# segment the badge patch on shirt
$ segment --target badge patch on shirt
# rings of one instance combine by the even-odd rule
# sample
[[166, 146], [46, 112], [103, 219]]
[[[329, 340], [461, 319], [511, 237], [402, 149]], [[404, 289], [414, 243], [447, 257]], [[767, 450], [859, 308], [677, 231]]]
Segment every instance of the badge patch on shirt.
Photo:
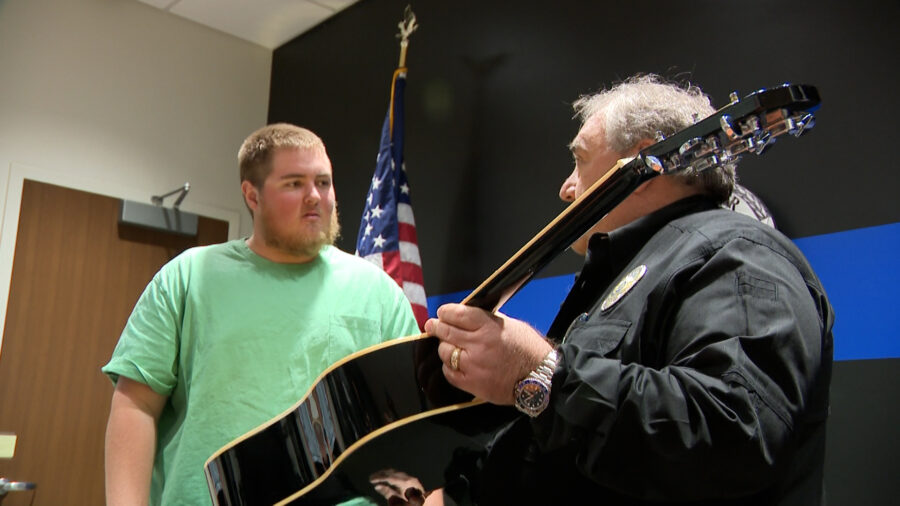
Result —
[[646, 265], [640, 265], [631, 271], [614, 287], [612, 291], [603, 302], [601, 306], [601, 311], [605, 311], [610, 308], [620, 300], [625, 294], [631, 290], [644, 275], [647, 271]]

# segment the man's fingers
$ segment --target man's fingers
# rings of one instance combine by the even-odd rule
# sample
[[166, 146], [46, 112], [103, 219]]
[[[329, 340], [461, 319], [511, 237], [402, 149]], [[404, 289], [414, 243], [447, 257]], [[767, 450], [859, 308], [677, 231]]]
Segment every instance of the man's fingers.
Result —
[[482, 309], [461, 304], [446, 304], [438, 308], [437, 315], [441, 321], [458, 328], [469, 331], [476, 330], [490, 321], [493, 316]]

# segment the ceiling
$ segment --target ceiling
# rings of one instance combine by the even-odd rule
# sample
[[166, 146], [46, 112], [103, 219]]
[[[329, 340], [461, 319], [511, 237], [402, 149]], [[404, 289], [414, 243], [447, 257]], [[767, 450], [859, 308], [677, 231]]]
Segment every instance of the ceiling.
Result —
[[359, 0], [138, 0], [154, 7], [257, 44], [273, 50]]

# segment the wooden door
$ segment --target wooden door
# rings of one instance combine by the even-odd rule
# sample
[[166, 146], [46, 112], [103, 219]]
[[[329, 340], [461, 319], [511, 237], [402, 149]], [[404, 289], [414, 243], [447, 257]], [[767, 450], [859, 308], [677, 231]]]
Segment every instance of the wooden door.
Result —
[[37, 483], [35, 491], [12, 492], [2, 499], [4, 506], [31, 505], [100, 505], [104, 503], [103, 452], [105, 429], [113, 386], [99, 368], [107, 362], [138, 296], [158, 269], [166, 262], [189, 246], [226, 241], [228, 222], [200, 217], [196, 239], [117, 224], [120, 200], [25, 179], [23, 191], [0, 364], [0, 432], [14, 432], [18, 437], [14, 459], [0, 459], [0, 478]]

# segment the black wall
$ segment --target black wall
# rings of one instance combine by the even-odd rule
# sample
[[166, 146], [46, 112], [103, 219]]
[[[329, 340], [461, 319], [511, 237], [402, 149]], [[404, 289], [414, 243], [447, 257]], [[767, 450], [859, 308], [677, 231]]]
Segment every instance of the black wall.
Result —
[[[746, 93], [785, 82], [816, 85], [823, 99], [814, 131], [798, 139], [784, 137], [763, 156], [746, 158], [739, 167], [739, 179], [766, 202], [779, 228], [793, 239], [900, 222], [898, 165], [892, 150], [899, 99], [895, 91], [900, 75], [896, 63], [900, 40], [894, 25], [900, 17], [900, 2], [892, 1], [728, 1], [724, 0], [611, 2], [560, 0], [555, 2], [468, 0], [445, 2], [429, 0], [411, 4], [422, 27], [412, 35], [408, 56], [406, 158], [428, 295], [468, 290], [476, 286], [564, 208], [556, 193], [573, 166], [566, 145], [578, 130], [569, 105], [578, 96], [638, 72], [653, 72], [699, 84], [721, 107], [731, 91]], [[338, 245], [353, 252], [359, 218], [374, 166], [381, 125], [388, 104], [390, 76], [398, 61], [397, 25], [408, 0], [362, 0], [325, 23], [274, 51], [269, 121], [289, 121], [312, 128], [324, 138], [333, 162], [344, 233]], [[893, 504], [900, 492], [890, 461], [898, 454], [898, 361], [889, 355], [871, 360], [843, 361], [835, 365], [827, 476], [830, 504]], [[568, 253], [551, 265], [542, 276], [576, 272], [579, 258]], [[884, 293], [862, 293], [858, 296], [897, 300], [897, 286], [885, 282]]]

